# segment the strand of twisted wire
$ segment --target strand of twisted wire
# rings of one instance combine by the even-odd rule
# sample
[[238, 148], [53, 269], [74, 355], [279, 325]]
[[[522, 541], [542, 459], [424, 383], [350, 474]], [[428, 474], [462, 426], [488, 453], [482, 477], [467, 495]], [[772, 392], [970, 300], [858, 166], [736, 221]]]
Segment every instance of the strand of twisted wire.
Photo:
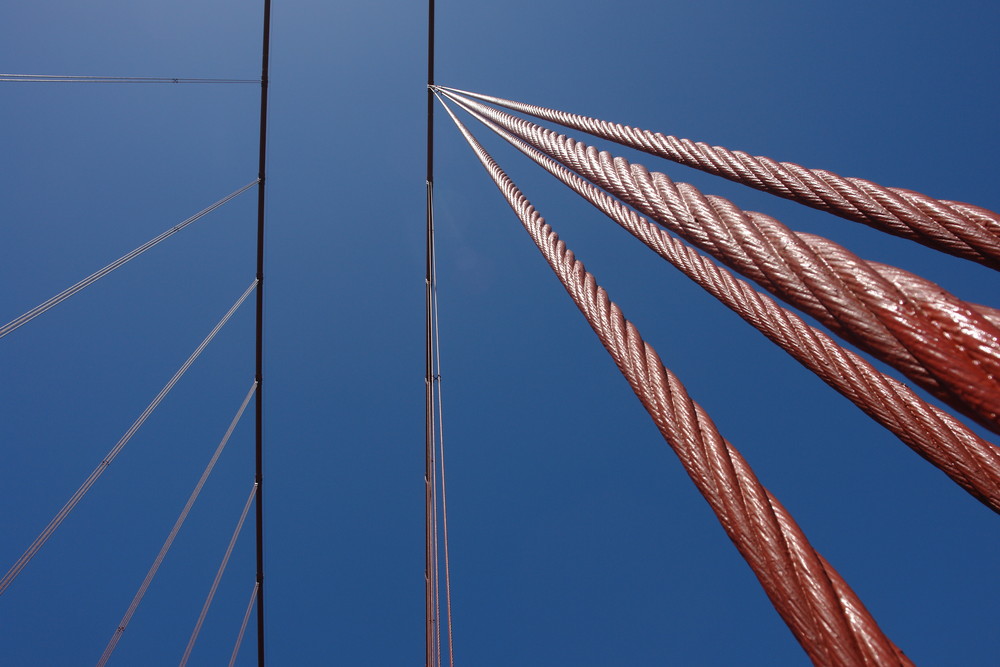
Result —
[[495, 162], [446, 106], [447, 110], [514, 211], [619, 368], [735, 544], [757, 576], [770, 600], [816, 665], [907, 665], [911, 664], [883, 633], [855, 594], [826, 561], [821, 558], [783, 506], [762, 486], [742, 456], [721, 436], [704, 410], [690, 399], [680, 381], [665, 369], [654, 349], [648, 345], [603, 290]]
[[1000, 449], [979, 437], [957, 420], [923, 400], [905, 385], [879, 372], [861, 357], [841, 347], [829, 337], [725, 269], [653, 224], [601, 190], [467, 106], [444, 91], [448, 97], [588, 201], [740, 316], [832, 387], [897, 436], [921, 456], [943, 471], [965, 490], [995, 511], [1000, 512]]
[[900, 269], [880, 273], [880, 264], [868, 263], [838, 245], [814, 235], [796, 233], [765, 214], [741, 210], [726, 199], [704, 194], [689, 184], [675, 183], [663, 173], [654, 172], [509, 114], [467, 99], [467, 104], [528, 143], [618, 197], [787, 302], [808, 313], [846, 339], [893, 366], [960, 411], [994, 431], [1000, 432], [1000, 329], [976, 309], [937, 287], [932, 300], [928, 289], [913, 289], [922, 279], [898, 280]]
[[840, 176], [827, 170], [805, 168], [800, 165], [745, 153], [594, 118], [467, 91], [457, 91], [469, 96], [572, 128], [694, 168], [894, 234], [947, 253], [1000, 269], [1000, 214], [966, 203], [935, 199], [906, 189], [884, 187], [864, 179]]

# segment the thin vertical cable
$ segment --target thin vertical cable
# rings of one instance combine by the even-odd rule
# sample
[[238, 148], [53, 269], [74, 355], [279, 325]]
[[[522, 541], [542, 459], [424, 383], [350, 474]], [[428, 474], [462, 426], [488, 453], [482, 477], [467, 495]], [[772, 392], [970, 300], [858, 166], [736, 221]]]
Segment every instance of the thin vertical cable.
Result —
[[255, 378], [258, 386], [255, 408], [255, 472], [256, 494], [255, 520], [256, 528], [256, 582], [258, 667], [263, 667], [265, 660], [264, 631], [264, 594], [263, 531], [263, 320], [264, 266], [264, 241], [267, 122], [271, 0], [264, 0], [263, 13], [259, 140], [256, 275], [258, 286], [256, 297], [256, 317]]
[[434, 361], [432, 324], [434, 319], [432, 309], [434, 281], [433, 273], [434, 255], [433, 196], [433, 173], [434, 83], [435, 25], [435, 0], [428, 0], [427, 77], [426, 182], [426, 262], [425, 285], [425, 667], [433, 667], [434, 631], [435, 622], [433, 601], [434, 589], [432, 573], [434, 537], [432, 524], [434, 504], [432, 484], [433, 472], [432, 462], [434, 445], [433, 430], [433, 383]]
[[228, 667], [233, 667], [236, 661], [239, 651], [252, 610], [257, 597], [259, 585], [255, 582], [238, 635], [235, 644]]
[[[441, 616], [440, 597], [440, 564], [439, 557], [440, 541], [439, 532], [438, 513], [437, 478], [436, 458], [431, 460], [433, 474], [432, 485], [433, 507], [432, 513], [433, 535], [433, 565], [432, 569], [433, 583], [434, 613], [434, 646], [433, 657], [435, 667], [442, 667], [441, 648], [441, 631], [440, 620]], [[435, 444], [437, 441], [436, 422], [433, 436]]]
[[443, 405], [439, 323], [436, 262], [436, 257], [432, 267], [432, 274], [434, 285], [433, 300], [433, 326], [435, 365], [435, 378], [437, 421], [438, 465], [440, 472], [440, 485], [444, 564], [448, 654], [450, 667], [454, 667], [453, 628], [452, 617], [448, 523], [444, 448]]
[[188, 661], [218, 587], [243, 526], [251, 505], [255, 498], [257, 485], [254, 483], [232, 535], [207, 597], [204, 603], [199, 616], [180, 663], [178, 667], [185, 667]]

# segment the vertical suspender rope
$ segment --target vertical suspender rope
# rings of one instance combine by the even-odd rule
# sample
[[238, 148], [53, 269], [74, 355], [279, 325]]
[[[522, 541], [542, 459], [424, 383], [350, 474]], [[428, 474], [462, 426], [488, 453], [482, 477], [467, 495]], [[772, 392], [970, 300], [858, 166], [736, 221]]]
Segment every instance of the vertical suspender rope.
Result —
[[436, 568], [433, 556], [434, 537], [432, 524], [434, 504], [432, 481], [433, 477], [432, 465], [434, 440], [433, 433], [434, 418], [433, 411], [433, 384], [434, 362], [432, 321], [433, 286], [434, 240], [433, 217], [433, 156], [434, 96], [432, 88], [434, 84], [434, 51], [435, 5], [434, 0], [428, 0], [427, 82], [426, 177], [426, 263], [425, 286], [425, 494], [425, 667], [432, 667], [434, 663], [435, 622], [433, 601], [434, 593], [433, 579]]
[[271, 1], [264, 0], [263, 13], [261, 82], [259, 140], [256, 275], [257, 280], [256, 311], [255, 378], [257, 384], [257, 398], [255, 408], [255, 465], [256, 501], [255, 513], [256, 535], [256, 586], [258, 667], [263, 667], [265, 661], [264, 630], [263, 503], [263, 447], [263, 400], [264, 396], [263, 373], [263, 302], [264, 280], [264, 229], [268, 84]]

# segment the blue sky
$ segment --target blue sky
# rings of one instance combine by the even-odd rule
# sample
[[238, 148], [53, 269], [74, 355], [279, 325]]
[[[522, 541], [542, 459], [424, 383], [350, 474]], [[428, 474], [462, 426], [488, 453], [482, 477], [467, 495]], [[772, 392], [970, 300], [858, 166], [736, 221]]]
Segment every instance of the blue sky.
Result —
[[[266, 569], [269, 660], [275, 665], [418, 665], [423, 651], [423, 259], [425, 8], [419, 3], [276, 2], [273, 7], [266, 312]], [[807, 660], [676, 460], [445, 114], [437, 113], [436, 207], [456, 656], [463, 665], [803, 665]], [[437, 79], [440, 83], [605, 118], [996, 209], [997, 8], [993, 3], [573, 2], [439, 3]], [[887, 634], [920, 665], [986, 665], [997, 653], [997, 518], [705, 293], [514, 151], [475, 128], [493, 154], [599, 280], [868, 606]], [[3, 84], [0, 320], [5, 322], [256, 177], [256, 86]], [[248, 193], [0, 342], [0, 448], [0, 560], [12, 564], [253, 278], [255, 200]], [[9, 665], [70, 665], [95, 663], [248, 387], [253, 373], [253, 311], [244, 306], [0, 602], [0, 649]], [[1, 69], [14, 73], [254, 78], [259, 72], [260, 6], [228, 0], [151, 3], [40, 1], [13, 5], [0, 29]], [[252, 421], [243, 420], [128, 630], [111, 664], [172, 665], [178, 661], [252, 481]], [[997, 306], [997, 275], [988, 269], [687, 169], [612, 147], [612, 151], [849, 247], [861, 256], [916, 271], [969, 300]], [[253, 581], [252, 531], [245, 529], [190, 663], [212, 665], [227, 659]], [[254, 664], [251, 633], [239, 664]]]

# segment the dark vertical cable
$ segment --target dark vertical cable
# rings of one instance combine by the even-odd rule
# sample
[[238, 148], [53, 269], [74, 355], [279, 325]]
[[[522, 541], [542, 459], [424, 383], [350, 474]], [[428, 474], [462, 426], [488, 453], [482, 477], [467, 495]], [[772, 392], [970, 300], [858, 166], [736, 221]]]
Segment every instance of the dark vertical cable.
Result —
[[425, 667], [433, 667], [434, 630], [433, 581], [432, 569], [435, 565], [433, 557], [434, 536], [432, 528], [433, 494], [432, 484], [433, 436], [433, 380], [434, 366], [432, 322], [434, 247], [433, 209], [433, 159], [434, 97], [432, 88], [434, 84], [435, 8], [434, 0], [428, 0], [428, 51], [426, 152], [427, 156], [426, 175], [426, 263], [425, 286], [426, 324], [425, 385]]
[[257, 395], [255, 415], [255, 468], [256, 498], [255, 514], [256, 524], [256, 587], [258, 667], [263, 667], [265, 660], [264, 637], [264, 595], [263, 538], [263, 446], [263, 401], [264, 395], [263, 372], [263, 303], [264, 281], [264, 230], [266, 151], [270, 25], [271, 0], [264, 0], [263, 15], [259, 143], [257, 232], [256, 273], [258, 284], [256, 296], [256, 328], [255, 377], [257, 384]]

